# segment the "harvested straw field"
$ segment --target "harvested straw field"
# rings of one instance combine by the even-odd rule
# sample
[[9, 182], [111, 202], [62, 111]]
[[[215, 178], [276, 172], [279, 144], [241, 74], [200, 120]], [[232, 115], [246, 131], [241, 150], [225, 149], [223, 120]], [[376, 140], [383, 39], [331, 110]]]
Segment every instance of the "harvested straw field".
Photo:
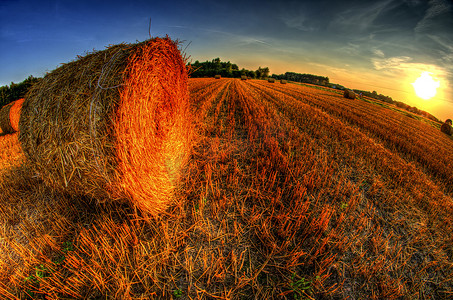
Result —
[[252, 80], [203, 78], [189, 79], [190, 109], [195, 127], [192, 152], [174, 199], [165, 212], [152, 218], [141, 215], [132, 204], [112, 201], [97, 203], [97, 199], [61, 192], [50, 185], [21, 159], [15, 160], [1, 171], [0, 250], [0, 294], [7, 299], [290, 299], [451, 299], [453, 289], [453, 206], [452, 139], [440, 132], [438, 124], [408, 117], [397, 110], [361, 100], [351, 101], [336, 92], [291, 83], [275, 85], [263, 80]]
[[164, 210], [170, 201], [190, 152], [191, 124], [185, 63], [175, 43], [168, 38], [156, 38], [136, 45], [116, 45], [80, 58], [74, 62], [68, 63], [51, 72], [30, 90], [23, 105], [20, 120], [20, 141], [25, 154], [32, 167], [48, 186], [69, 194], [89, 196], [99, 201], [131, 198], [134, 205], [144, 212], [155, 215]]

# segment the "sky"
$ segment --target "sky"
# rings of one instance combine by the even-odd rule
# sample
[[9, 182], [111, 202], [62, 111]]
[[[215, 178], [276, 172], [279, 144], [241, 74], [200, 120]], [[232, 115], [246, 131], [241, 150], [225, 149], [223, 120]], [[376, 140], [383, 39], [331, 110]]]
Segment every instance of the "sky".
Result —
[[[182, 42], [181, 47], [192, 62], [211, 60], [218, 57], [223, 61], [230, 61], [245, 69], [255, 70], [259, 67], [269, 67], [271, 75], [288, 72], [306, 73], [329, 77], [330, 81], [351, 88], [378, 92], [426, 111], [443, 120], [453, 117], [453, 0], [380, 0], [252, 1], [204, 1], [200, 0], [184, 1], [142, 1], [28, 0], [0, 0], [0, 86], [21, 82], [29, 76], [42, 77], [47, 72], [88, 52], [105, 49], [109, 44], [132, 43], [154, 37], [167, 35]], [[433, 98], [426, 100], [417, 96], [412, 85], [425, 71], [438, 83], [437, 93]]]

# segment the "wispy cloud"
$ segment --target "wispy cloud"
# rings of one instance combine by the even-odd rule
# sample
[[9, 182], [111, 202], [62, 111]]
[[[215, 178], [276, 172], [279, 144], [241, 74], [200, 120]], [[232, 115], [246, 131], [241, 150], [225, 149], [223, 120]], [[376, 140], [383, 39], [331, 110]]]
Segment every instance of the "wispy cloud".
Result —
[[426, 12], [422, 20], [418, 22], [414, 30], [417, 33], [422, 33], [428, 31], [434, 25], [438, 23], [437, 19], [441, 16], [447, 14], [451, 13], [452, 8], [451, 4], [444, 0], [430, 0], [429, 3], [429, 7]]
[[397, 57], [391, 57], [387, 58], [383, 57], [375, 57], [371, 59], [374, 69], [397, 79], [401, 80], [408, 77], [418, 76], [424, 72], [432, 73], [434, 77], [444, 79], [444, 84], [447, 85], [449, 75], [449, 70], [443, 67], [438, 65], [421, 62], [414, 61], [414, 59], [410, 57], [406, 56], [399, 56]]
[[355, 56], [359, 55], [360, 51], [360, 47], [361, 48], [359, 44], [348, 42], [347, 45], [343, 46], [338, 49], [339, 52], [342, 52], [346, 54], [351, 56]]
[[375, 48], [373, 48], [372, 51], [375, 56], [383, 58], [385, 55], [383, 51], [379, 49]]
[[368, 3], [364, 5], [351, 7], [339, 12], [337, 16], [332, 20], [329, 27], [336, 31], [340, 31], [345, 32], [349, 34], [358, 32], [367, 33], [372, 29], [375, 21], [381, 13], [393, 0], [387, 0], [383, 1], [376, 1], [371, 5]]
[[381, 57], [376, 58], [372, 58], [372, 60], [371, 60], [375, 70], [396, 70], [404, 68], [403, 66], [405, 66], [411, 62], [412, 58], [405, 56], [394, 57], [386, 58], [381, 56]]
[[186, 30], [192, 32], [201, 32], [199, 31], [210, 33], [219, 34], [223, 35], [232, 36], [233, 34], [229, 32], [211, 28], [204, 27], [200, 27], [184, 25], [159, 25], [159, 27], [172, 28], [181, 29]]
[[281, 21], [289, 28], [296, 29], [300, 31], [307, 32], [315, 31], [317, 29], [313, 24], [315, 23], [311, 19], [307, 17], [306, 13], [301, 11], [298, 9], [294, 10], [286, 10], [281, 12], [279, 18], [280, 16]]
[[449, 67], [453, 72], [453, 68], [451, 64], [451, 54], [453, 51], [453, 6], [451, 1], [441, 0], [431, 0], [429, 3], [429, 7], [426, 11], [423, 17], [417, 24], [414, 30], [417, 40], [422, 44], [425, 49], [430, 50], [429, 52], [434, 55], [437, 60], [446, 67]]
[[347, 74], [351, 71], [350, 70], [345, 68], [335, 67], [334, 67], [330, 65], [323, 64], [321, 63], [311, 62], [307, 64], [318, 68], [321, 69], [329, 70], [329, 72], [336, 76]]
[[241, 46], [250, 46], [257, 45], [263, 47], [263, 46], [268, 47], [272, 47], [275, 45], [269, 41], [269, 38], [261, 38], [256, 36], [239, 34], [234, 33], [220, 30], [213, 28], [195, 26], [177, 25], [161, 25], [160, 27], [174, 28], [186, 30], [192, 32], [203, 32], [210, 35], [214, 35], [214, 37], [219, 38], [219, 37], [223, 40], [227, 42], [231, 45], [235, 45], [236, 47]]

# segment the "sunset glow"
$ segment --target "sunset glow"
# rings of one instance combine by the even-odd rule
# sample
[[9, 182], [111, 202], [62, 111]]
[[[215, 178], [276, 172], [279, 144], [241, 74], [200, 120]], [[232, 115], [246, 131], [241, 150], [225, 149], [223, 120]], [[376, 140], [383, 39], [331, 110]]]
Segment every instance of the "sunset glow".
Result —
[[436, 81], [431, 77], [429, 72], [423, 72], [420, 77], [415, 80], [412, 84], [414, 88], [416, 94], [421, 98], [427, 100], [435, 96], [438, 88], [440, 87], [440, 82]]

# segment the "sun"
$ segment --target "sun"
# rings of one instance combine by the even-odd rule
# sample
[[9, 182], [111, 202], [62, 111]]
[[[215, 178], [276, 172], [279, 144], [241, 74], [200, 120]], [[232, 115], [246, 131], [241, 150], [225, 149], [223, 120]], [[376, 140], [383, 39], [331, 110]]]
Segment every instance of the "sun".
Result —
[[415, 80], [412, 84], [414, 88], [416, 94], [421, 98], [427, 100], [435, 96], [437, 91], [436, 91], [438, 87], [439, 89], [440, 84], [439, 82], [434, 80], [431, 76], [429, 72], [423, 72], [420, 77]]

